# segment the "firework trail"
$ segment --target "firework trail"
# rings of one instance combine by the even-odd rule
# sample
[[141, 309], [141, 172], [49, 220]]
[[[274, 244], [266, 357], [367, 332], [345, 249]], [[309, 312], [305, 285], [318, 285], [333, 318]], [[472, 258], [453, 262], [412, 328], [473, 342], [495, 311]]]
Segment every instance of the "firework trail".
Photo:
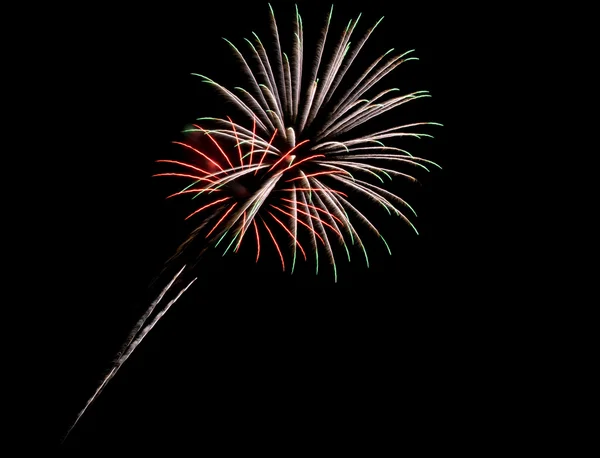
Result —
[[165, 306], [152, 320], [147, 326], [143, 327], [152, 312], [185, 268], [185, 265], [164, 289], [138, 322], [128, 337], [120, 352], [118, 354], [113, 366], [94, 393], [89, 399], [84, 407], [79, 413], [64, 437], [63, 442], [66, 440], [72, 430], [89, 407], [101, 393], [110, 380], [114, 377], [122, 365], [129, 357], [138, 345], [168, 310], [191, 285], [197, 279], [195, 278], [190, 282], [179, 292], [175, 298], [168, 302]]
[[[431, 122], [415, 122], [379, 130], [359, 129], [382, 115], [407, 103], [431, 96], [424, 90], [402, 94], [394, 87], [371, 94], [376, 85], [391, 72], [406, 62], [418, 60], [410, 51], [397, 54], [391, 49], [378, 57], [355, 79], [346, 81], [353, 64], [382, 18], [365, 32], [352, 47], [350, 42], [360, 18], [350, 21], [331, 50], [328, 46], [333, 6], [321, 33], [312, 64], [305, 67], [303, 22], [297, 7], [293, 30], [293, 43], [290, 55], [283, 52], [273, 10], [269, 4], [274, 47], [269, 52], [256, 34], [246, 40], [247, 55], [226, 38], [249, 85], [231, 90], [204, 75], [194, 74], [217, 90], [246, 120], [243, 125], [230, 118], [201, 118], [186, 130], [187, 142], [176, 142], [190, 158], [183, 160], [162, 160], [158, 162], [174, 167], [173, 171], [155, 175], [188, 180], [189, 184], [170, 197], [189, 195], [199, 204], [187, 219], [205, 217], [168, 262], [174, 261], [198, 239], [203, 243], [202, 254], [207, 247], [221, 247], [226, 252], [238, 252], [244, 239], [254, 239], [257, 262], [265, 241], [273, 245], [279, 256], [282, 269], [286, 271], [286, 257], [282, 248], [290, 247], [292, 274], [298, 257], [314, 259], [317, 274], [323, 256], [331, 266], [337, 282], [336, 245], [341, 246], [349, 262], [352, 246], [356, 246], [369, 267], [369, 259], [358, 226], [365, 227], [378, 237], [391, 254], [389, 246], [375, 225], [354, 200], [369, 200], [390, 215], [397, 216], [417, 232], [406, 214], [417, 215], [405, 200], [383, 187], [395, 177], [417, 182], [416, 178], [398, 167], [411, 167], [428, 171], [427, 165], [440, 166], [431, 161], [414, 156], [405, 149], [384, 142], [406, 138], [423, 138], [432, 136], [413, 129], [442, 124]], [[111, 370], [77, 417], [67, 435], [141, 341], [195, 279], [190, 282], [144, 327], [164, 295], [183, 271], [185, 266], [175, 276], [134, 327]]]

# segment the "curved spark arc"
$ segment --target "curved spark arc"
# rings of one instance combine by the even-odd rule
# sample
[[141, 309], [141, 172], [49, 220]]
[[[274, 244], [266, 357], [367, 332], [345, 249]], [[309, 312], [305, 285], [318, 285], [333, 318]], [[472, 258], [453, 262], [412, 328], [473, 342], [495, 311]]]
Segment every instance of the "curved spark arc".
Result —
[[292, 229], [295, 241], [293, 248], [292, 272], [294, 271], [296, 262], [296, 242], [298, 234], [298, 226], [297, 217], [298, 213], [297, 202], [297, 192], [294, 186], [293, 187], [291, 193], [292, 198], [291, 201], [292, 204], [290, 208], [293, 212], [291, 220]]
[[295, 6], [295, 24], [296, 30], [294, 34], [294, 41], [295, 45], [292, 54], [293, 58], [294, 80], [294, 88], [292, 92], [294, 97], [293, 106], [293, 112], [291, 118], [292, 122], [295, 123], [297, 119], [299, 107], [302, 76], [303, 56], [303, 38], [302, 21], [296, 4]]

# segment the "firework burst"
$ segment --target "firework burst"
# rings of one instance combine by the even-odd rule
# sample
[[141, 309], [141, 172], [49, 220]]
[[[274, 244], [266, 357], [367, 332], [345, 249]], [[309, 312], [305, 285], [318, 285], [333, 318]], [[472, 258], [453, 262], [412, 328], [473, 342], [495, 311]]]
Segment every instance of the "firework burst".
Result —
[[[196, 239], [205, 240], [203, 250], [212, 246], [222, 247], [225, 252], [237, 252], [247, 239], [255, 240], [257, 261], [265, 242], [274, 244], [284, 270], [294, 271], [297, 258], [314, 258], [317, 271], [323, 253], [333, 268], [334, 278], [337, 282], [336, 244], [350, 260], [352, 246], [358, 246], [368, 266], [369, 260], [360, 230], [365, 228], [375, 234], [389, 250], [387, 243], [356, 201], [369, 200], [386, 212], [399, 217], [417, 232], [409, 217], [416, 214], [407, 202], [383, 186], [394, 177], [415, 181], [408, 168], [428, 170], [428, 165], [439, 166], [431, 161], [411, 155], [408, 151], [388, 142], [404, 137], [422, 138], [432, 136], [415, 130], [438, 123], [414, 122], [380, 130], [372, 128], [374, 119], [409, 102], [430, 96], [426, 90], [400, 94], [397, 88], [377, 90], [378, 83], [400, 65], [416, 59], [410, 51], [395, 55], [391, 49], [378, 57], [354, 80], [346, 77], [358, 55], [381, 20], [365, 32], [355, 46], [350, 43], [360, 18], [350, 21], [335, 45], [329, 50], [331, 11], [317, 43], [315, 56], [305, 57], [302, 20], [296, 8], [291, 54], [283, 53], [274, 14], [271, 8], [271, 26], [275, 49], [267, 50], [256, 34], [246, 41], [248, 48], [245, 54], [227, 40], [247, 79], [247, 88], [237, 87], [231, 90], [206, 76], [197, 75], [223, 95], [246, 120], [237, 123], [231, 118], [201, 118], [186, 130], [186, 142], [175, 142], [191, 155], [184, 160], [165, 159], [158, 162], [175, 168], [156, 175], [188, 180], [185, 187], [171, 196], [192, 196], [199, 205], [187, 218], [201, 221], [176, 253], [175, 258]], [[67, 432], [67, 436], [100, 393], [147, 334], [194, 281], [180, 279], [185, 265], [174, 276], [134, 327], [113, 366]], [[172, 291], [179, 292], [155, 314], [157, 304]], [[174, 288], [175, 283], [182, 281], [184, 286]], [[324, 59], [326, 48], [331, 58]]]
[[[352, 244], [358, 246], [368, 266], [369, 260], [359, 230], [360, 226], [368, 228], [390, 249], [379, 230], [352, 199], [358, 195], [370, 200], [390, 214], [396, 215], [417, 232], [409, 217], [417, 216], [412, 207], [402, 198], [383, 188], [394, 176], [416, 182], [408, 167], [428, 169], [428, 165], [439, 166], [431, 161], [411, 155], [407, 150], [384, 143], [403, 137], [423, 138], [432, 136], [413, 129], [440, 123], [416, 122], [358, 134], [359, 128], [384, 114], [409, 102], [430, 96], [426, 90], [400, 94], [397, 88], [377, 90], [376, 84], [402, 64], [416, 59], [411, 51], [395, 54], [390, 50], [379, 56], [354, 80], [347, 82], [347, 73], [379, 22], [365, 32], [354, 47], [349, 44], [361, 16], [349, 22], [337, 44], [329, 51], [330, 60], [324, 60], [333, 8], [332, 7], [310, 64], [305, 69], [304, 36], [301, 17], [296, 7], [292, 49], [289, 55], [283, 52], [276, 20], [271, 7], [271, 27], [275, 49], [268, 50], [256, 34], [246, 40], [247, 50], [245, 54], [226, 38], [247, 79], [247, 88], [237, 87], [231, 90], [206, 76], [195, 74], [222, 94], [246, 119], [244, 126], [229, 118], [201, 118], [185, 133], [209, 137], [212, 154], [195, 147], [191, 141], [179, 144], [196, 155], [189, 161], [162, 160], [180, 168], [174, 172], [157, 174], [191, 179], [191, 183], [175, 195], [191, 195], [203, 202], [189, 217], [203, 220], [191, 239], [203, 232], [210, 244], [224, 247], [224, 251], [237, 251], [249, 232], [256, 242], [258, 260], [262, 237], [274, 244], [285, 271], [287, 263], [293, 273], [298, 256], [314, 258], [318, 273], [320, 249], [333, 268], [335, 282], [338, 278], [334, 245], [339, 244], [350, 260]], [[289, 240], [291, 263], [287, 258], [280, 234]]]

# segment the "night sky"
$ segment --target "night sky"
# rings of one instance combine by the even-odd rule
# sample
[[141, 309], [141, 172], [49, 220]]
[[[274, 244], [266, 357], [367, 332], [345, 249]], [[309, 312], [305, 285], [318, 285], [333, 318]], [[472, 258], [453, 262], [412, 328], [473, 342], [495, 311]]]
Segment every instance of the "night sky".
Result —
[[[401, 66], [380, 83], [379, 88], [398, 87], [405, 92], [428, 89], [433, 97], [410, 103], [385, 115], [384, 123], [399, 115], [409, 120], [441, 122], [445, 127], [427, 130], [437, 138], [404, 143], [410, 151], [439, 163], [444, 170], [417, 174], [420, 185], [394, 181], [395, 188], [420, 215], [413, 220], [421, 235], [417, 236], [400, 219], [381, 214], [376, 221], [392, 250], [392, 257], [377, 240], [369, 240], [370, 269], [357, 250], [350, 264], [339, 251], [338, 283], [325, 262], [315, 277], [313, 261], [300, 263], [297, 273], [282, 272], [279, 258], [266, 251], [255, 265], [253, 244], [234, 256], [213, 250], [197, 265], [198, 280], [142, 343], [77, 426], [63, 447], [85, 450], [123, 446], [188, 446], [199, 453], [219, 443], [222, 447], [271, 444], [283, 438], [291, 445], [321, 436], [356, 435], [394, 441], [400, 432], [427, 440], [430, 430], [442, 441], [461, 441], [461, 428], [478, 415], [478, 379], [488, 377], [477, 370], [484, 351], [472, 344], [492, 326], [472, 294], [480, 286], [474, 278], [473, 246], [465, 245], [474, 208], [470, 178], [473, 172], [463, 94], [473, 76], [463, 63], [473, 58], [460, 49], [464, 39], [459, 10], [435, 10], [431, 4], [400, 5], [371, 1], [360, 4], [335, 4], [332, 24], [337, 31], [362, 11], [358, 36], [382, 16], [386, 16], [361, 53], [363, 67], [393, 46], [398, 51], [413, 49], [420, 60]], [[197, 117], [234, 114], [214, 91], [190, 73], [203, 73], [218, 81], [243, 85], [244, 77], [222, 36], [241, 46], [253, 30], [268, 44], [270, 37], [268, 3], [246, 2], [234, 7], [223, 2], [199, 3], [195, 6], [145, 6], [138, 11], [99, 10], [64, 32], [64, 44], [72, 46], [80, 36], [84, 45], [69, 52], [67, 62], [57, 62], [57, 101], [64, 109], [53, 142], [69, 170], [58, 194], [48, 271], [59, 271], [51, 293], [57, 298], [53, 317], [58, 323], [48, 370], [56, 381], [48, 394], [52, 401], [41, 421], [56, 445], [99, 382], [129, 331], [157, 292], [147, 287], [166, 261], [195, 225], [183, 219], [195, 208], [187, 198], [164, 200], [179, 188], [177, 182], [150, 176], [162, 171], [157, 159], [171, 159], [178, 151], [171, 141], [182, 139], [180, 131]], [[330, 4], [299, 2], [307, 43], [316, 40]], [[288, 40], [293, 18], [293, 1], [273, 2], [281, 36]], [[466, 408], [470, 420], [461, 423]]]

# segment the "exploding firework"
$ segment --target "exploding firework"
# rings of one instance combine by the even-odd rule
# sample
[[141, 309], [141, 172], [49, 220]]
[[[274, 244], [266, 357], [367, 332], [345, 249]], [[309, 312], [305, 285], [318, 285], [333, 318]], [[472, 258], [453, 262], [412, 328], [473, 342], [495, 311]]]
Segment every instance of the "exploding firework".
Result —
[[[204, 247], [223, 247], [225, 253], [238, 250], [246, 239], [255, 239], [257, 261], [265, 242], [274, 244], [284, 270], [288, 264], [294, 272], [297, 257], [314, 258], [317, 271], [321, 252], [331, 265], [337, 282], [336, 243], [350, 259], [352, 246], [356, 246], [369, 264], [361, 230], [365, 228], [375, 234], [389, 250], [387, 242], [357, 202], [369, 200], [386, 212], [399, 217], [417, 232], [410, 219], [415, 213], [406, 201], [383, 186], [394, 177], [415, 181], [408, 168], [418, 168], [428, 171], [428, 165], [438, 166], [434, 162], [411, 155], [406, 149], [384, 143], [404, 137], [423, 138], [431, 135], [413, 130], [440, 123], [414, 122], [383, 129], [374, 128], [374, 119], [409, 102], [430, 96], [426, 90], [400, 94], [397, 88], [377, 90], [378, 83], [400, 65], [416, 59], [410, 51], [394, 55], [392, 49], [378, 57], [356, 78], [347, 77], [356, 59], [380, 21], [366, 31], [353, 47], [350, 43], [360, 18], [350, 21], [335, 45], [329, 50], [330, 12], [312, 57], [305, 53], [302, 20], [296, 7], [291, 54], [283, 53], [275, 16], [271, 8], [271, 25], [275, 49], [267, 50], [257, 35], [245, 41], [248, 47], [246, 55], [227, 40], [247, 79], [248, 86], [231, 90], [206, 76], [197, 75], [220, 92], [245, 119], [237, 123], [231, 118], [201, 118], [186, 131], [186, 142], [176, 142], [191, 155], [185, 160], [164, 159], [159, 162], [176, 168], [156, 175], [188, 180], [186, 186], [171, 196], [191, 195], [199, 205], [187, 218], [201, 221], [172, 260], [196, 239], [205, 240]], [[67, 435], [142, 340], [194, 280], [183, 282], [183, 288], [172, 288], [183, 272], [183, 266], [134, 327], [110, 371], [76, 418]], [[162, 309], [154, 313], [156, 306], [171, 289], [179, 292]]]
[[192, 195], [201, 205], [187, 218], [199, 218], [202, 222], [190, 239], [203, 233], [209, 245], [223, 246], [225, 252], [238, 250], [244, 239], [255, 239], [258, 260], [262, 238], [275, 246], [284, 271], [286, 267], [285, 246], [291, 246], [291, 272], [295, 267], [297, 257], [313, 257], [318, 271], [321, 249], [332, 267], [335, 281], [337, 277], [335, 244], [339, 245], [350, 260], [352, 245], [359, 247], [368, 266], [369, 260], [359, 227], [365, 227], [377, 236], [389, 251], [389, 246], [375, 225], [355, 201], [357, 197], [369, 199], [389, 214], [397, 215], [416, 232], [410, 218], [417, 214], [406, 201], [383, 186], [394, 177], [415, 181], [408, 167], [429, 170], [427, 165], [439, 166], [431, 161], [411, 155], [406, 149], [383, 143], [403, 137], [432, 137], [413, 129], [439, 123], [417, 122], [359, 133], [360, 127], [372, 125], [374, 119], [411, 101], [431, 96], [426, 90], [400, 94], [396, 88], [377, 91], [376, 84], [402, 64], [416, 59], [410, 51], [394, 55], [392, 49], [377, 58], [355, 80], [346, 81], [348, 72], [379, 22], [365, 32], [355, 47], [349, 45], [360, 18], [349, 22], [337, 44], [329, 51], [330, 59], [324, 62], [333, 8], [322, 31], [314, 57], [305, 70], [304, 36], [301, 17], [296, 7], [292, 50], [289, 56], [283, 52], [276, 20], [271, 7], [271, 27], [275, 44], [273, 50], [267, 50], [257, 35], [245, 40], [248, 49], [246, 54], [225, 38], [240, 63], [249, 86], [230, 90], [207, 76], [195, 74], [222, 94], [247, 119], [245, 124], [236, 123], [230, 118], [201, 118], [185, 132], [196, 137], [200, 135], [210, 138], [211, 154], [194, 146], [193, 141], [178, 143], [195, 155], [188, 161], [162, 160], [180, 169], [157, 175], [180, 177], [191, 181], [184, 189], [174, 195]]

